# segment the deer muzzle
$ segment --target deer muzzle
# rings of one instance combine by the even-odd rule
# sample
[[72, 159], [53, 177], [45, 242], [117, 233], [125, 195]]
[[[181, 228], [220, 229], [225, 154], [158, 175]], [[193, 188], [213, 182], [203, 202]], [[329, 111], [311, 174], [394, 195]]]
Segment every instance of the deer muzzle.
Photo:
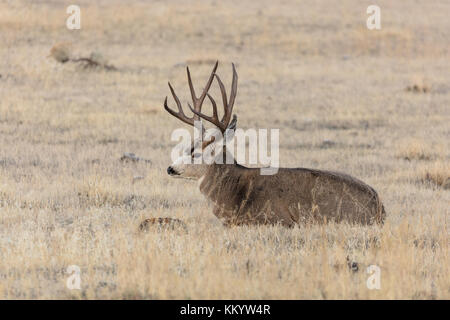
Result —
[[175, 175], [179, 175], [179, 174], [175, 169], [174, 170], [172, 166], [169, 166], [167, 169], [167, 173], [172, 176]]

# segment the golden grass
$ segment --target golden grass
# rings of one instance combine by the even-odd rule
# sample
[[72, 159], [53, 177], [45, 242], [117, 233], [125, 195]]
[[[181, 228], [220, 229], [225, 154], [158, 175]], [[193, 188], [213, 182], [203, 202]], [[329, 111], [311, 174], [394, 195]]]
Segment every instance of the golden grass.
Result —
[[[449, 224], [449, 149], [450, 95], [448, 70], [450, 34], [449, 5], [444, 1], [407, 4], [381, 0], [382, 30], [369, 32], [365, 27], [367, 3], [319, 1], [285, 1], [276, 6], [267, 1], [202, 1], [146, 2], [135, 0], [125, 5], [116, 0], [94, 2], [81, 0], [82, 30], [70, 31], [65, 28], [65, 2], [31, 4], [28, 0], [0, 3], [0, 120], [0, 299], [112, 298], [147, 299], [181, 298], [194, 299], [450, 299]], [[228, 88], [231, 82], [231, 61], [235, 62], [239, 76], [238, 95], [235, 108], [241, 128], [280, 128], [280, 160], [282, 166], [319, 168], [346, 172], [369, 183], [379, 192], [388, 213], [384, 228], [329, 224], [325, 226], [302, 225], [291, 230], [275, 226], [223, 228], [193, 182], [168, 178], [165, 170], [170, 162], [171, 130], [184, 126], [162, 110], [169, 79], [184, 103], [189, 97], [184, 67], [189, 63], [196, 88], [201, 88], [216, 58], [220, 60], [218, 72]], [[113, 73], [97, 69], [87, 71], [71, 63], [62, 64], [46, 57], [54, 44], [72, 42], [70, 57], [100, 52], [119, 69]], [[138, 232], [143, 219], [165, 217], [183, 220], [187, 230], [164, 228]], [[381, 267], [381, 290], [368, 290], [366, 268], [372, 264]], [[81, 290], [69, 290], [66, 286], [68, 265], [81, 267]], [[119, 160], [125, 152], [132, 152], [152, 163]], [[431, 88], [424, 94], [413, 94], [404, 88], [418, 84]], [[215, 86], [211, 94], [219, 96]]]
[[436, 157], [436, 153], [428, 143], [424, 140], [416, 139], [410, 139], [399, 143], [397, 155], [400, 158], [407, 160], [430, 160]]
[[450, 189], [450, 162], [442, 163], [444, 162], [435, 162], [429, 165], [421, 170], [420, 180], [426, 183], [430, 183], [433, 185], [446, 189]]

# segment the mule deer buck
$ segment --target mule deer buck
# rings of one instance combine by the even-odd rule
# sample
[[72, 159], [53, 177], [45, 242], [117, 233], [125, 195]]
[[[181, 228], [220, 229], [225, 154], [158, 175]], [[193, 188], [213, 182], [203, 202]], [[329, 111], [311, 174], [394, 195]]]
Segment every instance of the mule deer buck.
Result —
[[[248, 168], [238, 164], [234, 159], [232, 164], [216, 161], [211, 164], [191, 164], [190, 160], [202, 155], [197, 153], [193, 143], [166, 171], [171, 176], [198, 180], [201, 193], [211, 200], [214, 206], [213, 212], [226, 226], [249, 224], [279, 224], [290, 227], [300, 223], [333, 221], [367, 225], [375, 223], [383, 224], [386, 213], [376, 191], [365, 183], [346, 174], [335, 172], [304, 168], [280, 168], [275, 175], [261, 175], [259, 168]], [[167, 96], [164, 102], [164, 107], [171, 115], [188, 124], [194, 126], [194, 122], [202, 119], [211, 123], [224, 134], [235, 130], [237, 119], [236, 114], [232, 119], [232, 113], [237, 91], [237, 74], [233, 63], [233, 75], [231, 91], [229, 99], [222, 81], [216, 73], [217, 61], [201, 95], [197, 98], [191, 79], [189, 68], [187, 67], [188, 82], [193, 102], [193, 108], [188, 104], [193, 113], [193, 117], [186, 116], [170, 82], [169, 87], [178, 109], [177, 112], [167, 106]], [[214, 79], [217, 80], [223, 101], [224, 113], [219, 121], [216, 103], [208, 92]], [[213, 110], [213, 116], [202, 114], [202, 104], [207, 96], [211, 102]], [[201, 143], [201, 153], [208, 146], [218, 142], [213, 137]], [[224, 157], [227, 151], [225, 150], [216, 157]]]

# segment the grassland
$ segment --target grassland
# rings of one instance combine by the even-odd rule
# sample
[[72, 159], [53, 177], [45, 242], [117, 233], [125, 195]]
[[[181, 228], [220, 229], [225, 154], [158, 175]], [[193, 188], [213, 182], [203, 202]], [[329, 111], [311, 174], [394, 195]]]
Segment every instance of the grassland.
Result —
[[[365, 26], [369, 1], [283, 1], [276, 5], [271, 1], [126, 1], [77, 1], [82, 11], [82, 30], [68, 30], [65, 26], [69, 1], [0, 1], [0, 299], [110, 298], [163, 299], [169, 298], [294, 299], [450, 299], [449, 222], [450, 126], [450, 5], [445, 1], [376, 1], [381, 8], [382, 30], [369, 31]], [[189, 96], [184, 67], [190, 64], [196, 86], [202, 86], [216, 58], [220, 60], [219, 72], [228, 87], [231, 82], [231, 62], [235, 62], [239, 75], [239, 90], [235, 108], [241, 128], [280, 128], [280, 165], [320, 168], [346, 172], [371, 184], [380, 194], [388, 215], [384, 228], [342, 225], [300, 226], [290, 230], [280, 227], [222, 227], [193, 182], [169, 178], [165, 172], [174, 142], [170, 141], [171, 132], [182, 125], [163, 110], [162, 101], [169, 92], [166, 81], [171, 80], [184, 102]], [[83, 56], [99, 53], [119, 70], [85, 69], [74, 63], [59, 63], [47, 55], [56, 43], [71, 43], [70, 55]], [[138, 232], [139, 222], [148, 217], [174, 217], [186, 222], [188, 230]], [[66, 285], [68, 265], [81, 267], [81, 290], [69, 290]], [[366, 285], [368, 265], [381, 267], [381, 290], [369, 290]], [[126, 163], [119, 160], [125, 151], [150, 159], [151, 163]]]

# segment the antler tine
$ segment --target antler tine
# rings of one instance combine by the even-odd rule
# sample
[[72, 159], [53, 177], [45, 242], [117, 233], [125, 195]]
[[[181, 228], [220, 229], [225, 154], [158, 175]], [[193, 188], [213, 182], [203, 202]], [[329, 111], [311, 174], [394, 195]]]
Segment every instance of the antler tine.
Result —
[[227, 101], [227, 97], [225, 87], [219, 76], [216, 73], [215, 76], [218, 82], [222, 97], [224, 109], [224, 114], [221, 121], [218, 119], [217, 110], [216, 104], [212, 97], [207, 93], [208, 96], [211, 101], [213, 108], [213, 116], [211, 117], [201, 113], [201, 110], [197, 110], [190, 107], [192, 112], [196, 115], [203, 119], [212, 123], [218, 127], [224, 133], [230, 122], [233, 108], [235, 100], [237, 93], [237, 83], [238, 77], [235, 68], [234, 64], [232, 64], [233, 70], [233, 76], [231, 92], [229, 101]]
[[228, 104], [227, 99], [226, 90], [223, 83], [222, 82], [219, 76], [216, 74], [215, 76], [218, 82], [222, 97], [224, 110], [224, 116], [222, 117], [222, 121], [223, 121], [225, 116], [227, 112], [227, 106]]
[[214, 124], [215, 125], [223, 131], [226, 129], [221, 122], [218, 117], [217, 110], [216, 102], [214, 100], [208, 93], [207, 95], [211, 102], [213, 109], [213, 115], [212, 117], [205, 115], [198, 111], [197, 111], [190, 106], [190, 104], [188, 104], [189, 107], [192, 112], [196, 115]]
[[[195, 90], [193, 86], [189, 68], [188, 66], [187, 69], [188, 82], [194, 106], [194, 110], [188, 103], [190, 109], [199, 112], [201, 111], [202, 104], [207, 93], [211, 85], [214, 78], [215, 72], [218, 66], [218, 60], [214, 67], [206, 85], [200, 97], [198, 98], [196, 97]], [[193, 117], [187, 117], [184, 113], [181, 103], [176, 94], [173, 88], [169, 82], [168, 84], [173, 97], [176, 103], [179, 112], [177, 112], [169, 108], [167, 104], [167, 95], [164, 101], [164, 106], [165, 110], [169, 112], [173, 116], [190, 125], [194, 126], [195, 121], [201, 118], [194, 112]]]
[[230, 98], [227, 107], [227, 111], [224, 115], [222, 122], [224, 122], [228, 125], [230, 121], [234, 104], [237, 93], [237, 88], [238, 76], [235, 67], [234, 63], [232, 63], [233, 74], [232, 87], [230, 95]]
[[190, 125], [194, 126], [194, 118], [190, 118], [185, 115], [182, 108], [181, 103], [176, 94], [169, 81], [169, 83], [168, 84], [173, 97], [176, 103], [178, 108], [178, 112], [176, 112], [169, 108], [167, 104], [168, 97], [166, 96], [165, 100], [164, 101], [164, 107], [166, 111], [167, 111], [173, 116]]
[[[218, 66], [218, 61], [216, 61], [216, 62], [210, 76], [206, 85], [202, 93], [199, 98], [196, 97], [195, 90], [193, 86], [191, 77], [189, 67], [187, 67], [187, 72], [188, 82], [190, 89], [192, 100], [193, 100], [194, 108], [197, 112], [201, 111], [202, 104], [207, 93], [208, 92], [214, 78], [215, 73]], [[195, 114], [193, 119], [200, 120], [199, 116]]]

